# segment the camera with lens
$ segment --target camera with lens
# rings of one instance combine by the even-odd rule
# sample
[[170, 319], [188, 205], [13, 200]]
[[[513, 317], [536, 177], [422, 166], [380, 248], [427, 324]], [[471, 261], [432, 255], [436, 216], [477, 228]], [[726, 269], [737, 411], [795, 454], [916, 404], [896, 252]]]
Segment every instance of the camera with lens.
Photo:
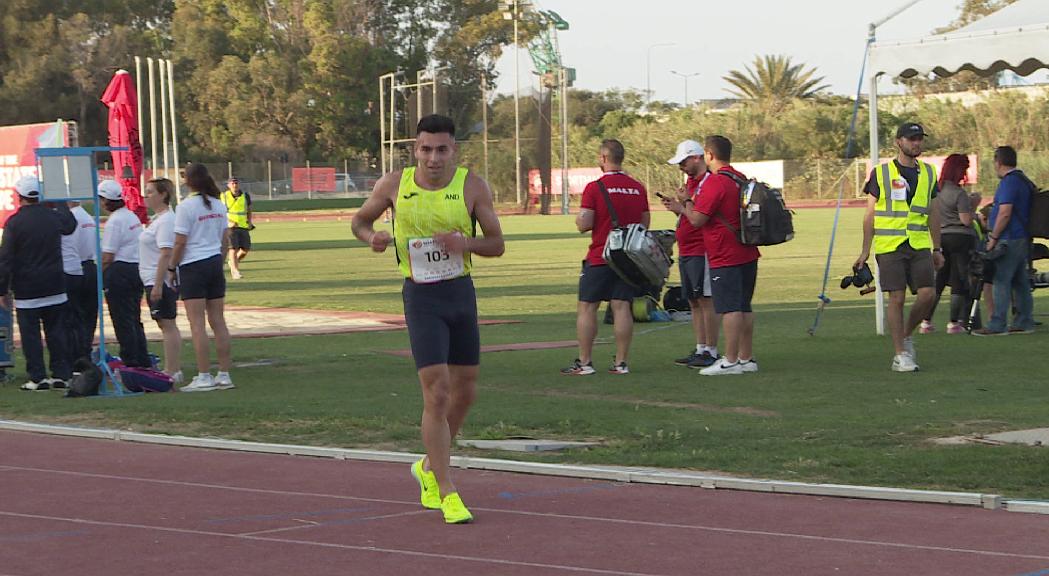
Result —
[[860, 268], [854, 266], [852, 270], [852, 274], [842, 278], [840, 285], [841, 289], [846, 289], [850, 286], [854, 286], [861, 289], [859, 294], [865, 295], [875, 291], [875, 287], [871, 285], [874, 281], [874, 276], [868, 264], [864, 263]]

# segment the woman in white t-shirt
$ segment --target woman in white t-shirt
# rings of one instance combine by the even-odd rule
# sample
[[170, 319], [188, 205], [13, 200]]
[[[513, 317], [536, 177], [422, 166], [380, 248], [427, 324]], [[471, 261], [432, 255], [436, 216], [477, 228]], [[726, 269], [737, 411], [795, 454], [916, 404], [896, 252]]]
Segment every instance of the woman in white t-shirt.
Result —
[[154, 215], [139, 237], [139, 271], [151, 317], [156, 321], [163, 334], [164, 372], [171, 375], [176, 384], [183, 382], [180, 362], [181, 335], [176, 322], [177, 312], [177, 294], [168, 281], [168, 269], [175, 238], [174, 231], [174, 213], [170, 208], [175, 195], [175, 188], [172, 180], [162, 178], [150, 180], [145, 186], [144, 197], [147, 206]]
[[146, 338], [141, 321], [141, 303], [143, 287], [138, 271], [139, 252], [138, 241], [142, 226], [138, 216], [125, 207], [120, 184], [112, 180], [106, 180], [99, 183], [98, 193], [99, 199], [109, 216], [105, 224], [101, 243], [102, 253], [103, 285], [112, 323], [119, 345], [119, 352], [122, 362], [128, 367], [151, 367], [151, 362], [148, 353]]
[[[221, 193], [204, 164], [192, 163], [186, 167], [185, 181], [191, 193], [177, 208], [174, 227], [175, 237], [169, 272], [177, 272], [178, 288], [191, 328], [198, 373], [190, 384], [180, 389], [186, 392], [195, 392], [234, 388], [229, 372], [231, 364], [231, 339], [224, 317], [225, 278], [223, 271], [223, 257], [229, 245], [229, 230], [227, 226], [227, 211], [220, 199]], [[209, 341], [205, 325], [205, 315], [214, 335], [219, 368], [214, 378], [210, 373]]]

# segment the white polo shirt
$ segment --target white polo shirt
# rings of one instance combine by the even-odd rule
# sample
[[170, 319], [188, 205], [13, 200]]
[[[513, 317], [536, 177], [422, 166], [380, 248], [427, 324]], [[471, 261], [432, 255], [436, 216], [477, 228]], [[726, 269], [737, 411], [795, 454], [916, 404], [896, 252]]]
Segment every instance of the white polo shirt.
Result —
[[227, 210], [219, 198], [210, 198], [210, 209], [204, 205], [203, 199], [199, 193], [193, 193], [178, 205], [175, 218], [174, 233], [186, 236], [185, 251], [179, 264], [183, 265], [202, 260], [221, 254], [222, 250], [222, 241], [227, 228]]
[[174, 227], [175, 215], [173, 211], [169, 209], [154, 217], [139, 237], [139, 273], [144, 286], [151, 286], [155, 285], [158, 262], [163, 248], [172, 248], [174, 244]]
[[107, 220], [103, 230], [102, 243], [102, 252], [113, 254], [115, 261], [138, 264], [139, 258], [139, 237], [142, 232], [142, 226], [138, 216], [123, 206], [111, 214]]
[[77, 222], [79, 229], [77, 233], [77, 249], [81, 261], [91, 260], [95, 260], [95, 252], [96, 242], [95, 238], [96, 230], [96, 226], [94, 216], [90, 214], [81, 206], [76, 206], [70, 209]]

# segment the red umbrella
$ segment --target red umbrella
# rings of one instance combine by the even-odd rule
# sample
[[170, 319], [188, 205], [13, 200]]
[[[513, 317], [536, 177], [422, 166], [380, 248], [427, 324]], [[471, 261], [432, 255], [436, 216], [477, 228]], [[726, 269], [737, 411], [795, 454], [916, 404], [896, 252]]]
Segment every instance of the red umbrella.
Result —
[[129, 72], [118, 69], [100, 100], [110, 109], [108, 125], [110, 147], [128, 147], [129, 151], [112, 152], [116, 180], [122, 185], [124, 198], [127, 208], [134, 212], [144, 224], [148, 222], [148, 215], [139, 188], [139, 180], [143, 165], [143, 151], [139, 141], [137, 101], [134, 83]]

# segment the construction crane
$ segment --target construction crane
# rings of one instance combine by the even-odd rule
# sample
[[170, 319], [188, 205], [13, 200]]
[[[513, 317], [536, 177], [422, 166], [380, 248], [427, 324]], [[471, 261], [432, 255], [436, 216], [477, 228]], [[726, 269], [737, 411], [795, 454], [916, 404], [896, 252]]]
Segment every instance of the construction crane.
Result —
[[554, 93], [560, 93], [562, 154], [561, 195], [561, 212], [566, 215], [569, 211], [569, 203], [567, 169], [567, 88], [573, 84], [575, 79], [575, 69], [563, 67], [558, 40], [558, 31], [569, 30], [569, 24], [553, 10], [532, 12], [532, 17], [536, 19], [540, 25], [540, 29], [529, 44], [528, 50], [536, 71], [540, 78], [540, 122], [537, 155], [541, 182], [540, 213], [549, 214], [552, 195], [552, 102]]

